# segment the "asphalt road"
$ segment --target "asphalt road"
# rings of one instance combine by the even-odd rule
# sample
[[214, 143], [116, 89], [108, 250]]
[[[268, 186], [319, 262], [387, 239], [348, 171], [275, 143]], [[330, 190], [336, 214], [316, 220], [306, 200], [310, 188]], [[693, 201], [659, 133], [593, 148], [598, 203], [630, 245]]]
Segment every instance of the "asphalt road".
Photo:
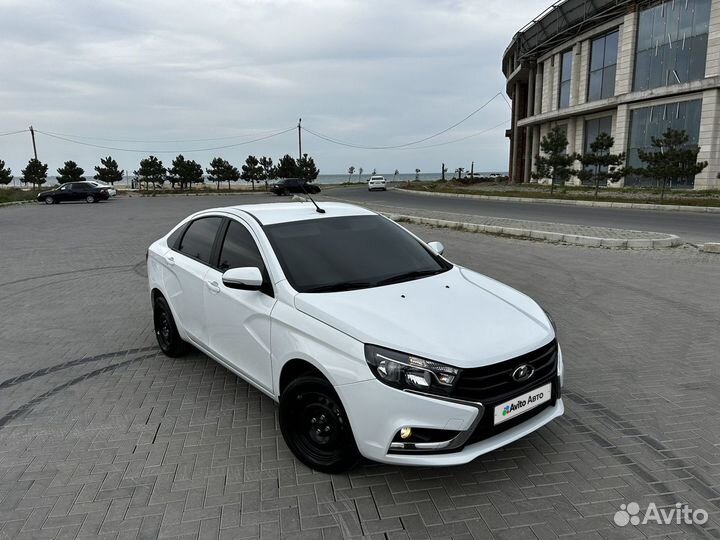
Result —
[[441, 197], [430, 197], [397, 190], [390, 190], [386, 192], [368, 192], [365, 187], [340, 188], [324, 191], [327, 195], [358, 203], [370, 203], [454, 213], [581, 225], [606, 227], [676, 234], [686, 242], [697, 244], [708, 242], [720, 242], [720, 214], [702, 214], [690, 212], [658, 211], [635, 209], [584, 207], [556, 204], [544, 204]]
[[[279, 200], [258, 194], [221, 197], [120, 198], [101, 204], [22, 205], [0, 209], [0, 461], [0, 540], [48, 538], [163, 538], [325, 540], [357, 537], [376, 540], [476, 539], [521, 540], [568, 539], [720, 538], [720, 311], [718, 257], [687, 246], [655, 251], [609, 250], [525, 241], [430, 227], [409, 226], [424, 239], [443, 241], [448, 259], [508, 283], [537, 299], [556, 318], [566, 366], [565, 415], [529, 436], [459, 467], [417, 468], [364, 463], [347, 474], [329, 476], [313, 472], [294, 459], [280, 436], [274, 402], [196, 350], [181, 358], [167, 358], [156, 348], [144, 267], [146, 246], [190, 213], [208, 207]], [[708, 523], [616, 525], [614, 514], [631, 502], [674, 510], [676, 502], [709, 512]]]

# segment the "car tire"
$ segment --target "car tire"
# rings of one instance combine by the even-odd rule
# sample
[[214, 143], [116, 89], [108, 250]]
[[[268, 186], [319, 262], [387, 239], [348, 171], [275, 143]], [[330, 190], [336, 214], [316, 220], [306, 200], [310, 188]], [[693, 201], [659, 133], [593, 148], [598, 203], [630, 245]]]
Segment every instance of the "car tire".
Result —
[[360, 457], [348, 418], [343, 406], [331, 383], [321, 376], [300, 376], [288, 384], [281, 394], [279, 404], [279, 421], [282, 434], [286, 443], [295, 456], [306, 465], [318, 471], [330, 474], [341, 473], [350, 469], [358, 462]]
[[95, 196], [91, 195], [88, 195], [85, 199], [88, 204], [97, 202]]
[[55, 201], [54, 200], [52, 196], [46, 196], [44, 200], [45, 204], [49, 205], [54, 204]]
[[187, 350], [187, 343], [182, 340], [177, 329], [171, 310], [166, 300], [162, 296], [158, 296], [155, 300], [153, 308], [153, 316], [155, 333], [158, 344], [163, 353], [170, 357], [178, 357], [183, 355]]

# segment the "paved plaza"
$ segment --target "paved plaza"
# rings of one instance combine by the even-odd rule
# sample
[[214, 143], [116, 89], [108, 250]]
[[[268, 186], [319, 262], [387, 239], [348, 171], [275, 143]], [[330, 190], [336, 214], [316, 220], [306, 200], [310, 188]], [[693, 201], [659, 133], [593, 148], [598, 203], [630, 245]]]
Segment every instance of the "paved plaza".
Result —
[[[406, 468], [365, 462], [348, 474], [331, 476], [313, 472], [293, 458], [280, 436], [275, 403], [197, 351], [177, 360], [162, 356], [154, 339], [144, 263], [146, 247], [192, 211], [216, 206], [278, 200], [258, 194], [222, 197], [117, 198], [102, 204], [26, 205], [0, 208], [0, 540], [23, 538], [344, 538], [412, 539], [443, 538], [551, 539], [576, 536], [585, 539], [646, 538], [720, 538], [720, 257], [688, 246], [652, 251], [613, 250], [541, 243], [421, 226], [409, 226], [424, 239], [442, 241], [449, 260], [497, 278], [533, 296], [556, 318], [566, 366], [565, 416], [524, 439], [458, 468]], [[670, 507], [680, 502], [709, 513], [707, 524], [615, 525], [613, 515], [630, 502]]]

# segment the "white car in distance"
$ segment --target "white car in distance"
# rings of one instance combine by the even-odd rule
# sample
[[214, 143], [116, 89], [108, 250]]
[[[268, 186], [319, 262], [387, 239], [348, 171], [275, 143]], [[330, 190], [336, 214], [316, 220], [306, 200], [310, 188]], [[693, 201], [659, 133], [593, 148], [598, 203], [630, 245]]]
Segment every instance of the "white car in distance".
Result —
[[385, 177], [380, 175], [372, 175], [368, 181], [368, 191], [379, 190], [385, 191], [387, 190]]
[[148, 248], [147, 266], [155, 332], [161, 350], [170, 356], [180, 356], [190, 343], [279, 403], [279, 423], [285, 442], [298, 459], [316, 470], [333, 473], [348, 469], [361, 457], [392, 464], [434, 466], [461, 464], [525, 436], [563, 414], [563, 361], [552, 321], [539, 305], [517, 290], [442, 258], [443, 246], [437, 242], [426, 243], [400, 225], [367, 209], [340, 203], [322, 203], [322, 210], [306, 202], [221, 207], [192, 214]]
[[97, 187], [106, 189], [107, 190], [109, 195], [112, 196], [116, 196], [117, 192], [115, 188], [111, 185], [101, 182], [94, 180], [87, 180], [85, 181]]

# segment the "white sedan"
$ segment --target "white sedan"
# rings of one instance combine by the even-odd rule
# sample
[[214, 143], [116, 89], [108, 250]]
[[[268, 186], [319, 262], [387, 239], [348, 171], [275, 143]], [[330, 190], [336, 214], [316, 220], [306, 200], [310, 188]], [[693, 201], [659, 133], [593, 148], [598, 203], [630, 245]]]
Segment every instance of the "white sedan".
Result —
[[379, 190], [386, 191], [387, 187], [386, 186], [386, 180], [384, 176], [376, 175], [372, 175], [368, 181], [368, 191]]
[[117, 193], [116, 189], [112, 186], [108, 184], [94, 180], [87, 180], [86, 182], [95, 186], [102, 189], [106, 189], [108, 192], [109, 196], [115, 196]]
[[279, 424], [285, 441], [297, 458], [312, 468], [331, 473], [349, 469], [361, 456], [384, 463], [431, 466], [462, 464], [527, 435], [563, 414], [563, 361], [552, 321], [538, 304], [520, 292], [442, 257], [443, 246], [435, 241], [428, 244], [389, 219], [357, 206], [323, 202], [321, 210], [308, 202], [235, 206], [206, 210], [191, 215], [148, 248], [147, 266], [156, 337], [163, 352], [176, 357], [193, 345], [279, 403]]

